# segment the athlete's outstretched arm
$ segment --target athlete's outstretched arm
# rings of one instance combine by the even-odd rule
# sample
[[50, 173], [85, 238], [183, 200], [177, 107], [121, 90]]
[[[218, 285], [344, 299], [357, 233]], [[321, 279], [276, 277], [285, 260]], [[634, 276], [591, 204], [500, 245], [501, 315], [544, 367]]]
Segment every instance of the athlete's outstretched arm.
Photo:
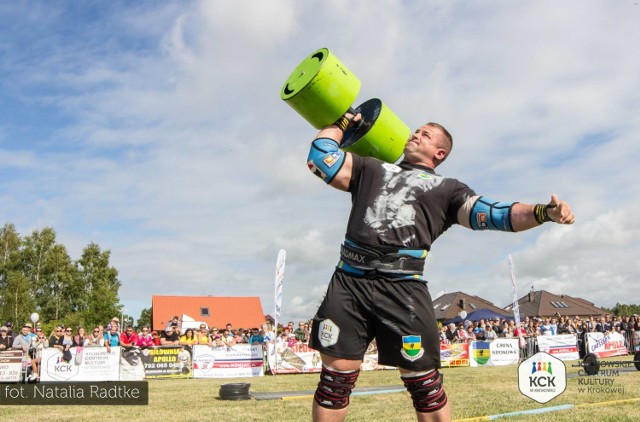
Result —
[[316, 137], [312, 143], [307, 161], [307, 165], [312, 172], [334, 188], [346, 191], [348, 189], [352, 172], [352, 158], [351, 153], [345, 152], [339, 149], [344, 134], [344, 130], [352, 124], [360, 120], [361, 116], [359, 114], [355, 116], [349, 113], [347, 113], [335, 123], [320, 130]]
[[549, 203], [535, 205], [512, 202], [497, 202], [482, 196], [470, 197], [458, 211], [458, 223], [466, 227], [475, 230], [524, 231], [538, 226], [545, 222], [554, 222], [560, 224], [574, 224], [575, 217], [569, 205], [565, 202], [558, 199], [557, 195], [553, 194]]
[[522, 231], [536, 227], [545, 222], [553, 222], [559, 224], [573, 224], [575, 221], [575, 216], [570, 206], [564, 201], [560, 201], [556, 194], [552, 194], [550, 202], [546, 205], [542, 204], [535, 205], [523, 204], [514, 204], [511, 214], [512, 226], [515, 231]]

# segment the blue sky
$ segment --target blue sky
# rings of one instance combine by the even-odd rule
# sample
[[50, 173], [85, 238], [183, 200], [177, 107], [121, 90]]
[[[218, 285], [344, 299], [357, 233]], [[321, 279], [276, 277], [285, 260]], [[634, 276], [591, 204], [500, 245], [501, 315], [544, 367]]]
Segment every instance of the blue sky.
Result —
[[639, 225], [638, 169], [640, 121], [640, 7], [632, 1], [501, 2], [435, 1], [335, 1], [4, 2], [0, 4], [0, 177], [0, 220], [15, 224], [22, 235], [50, 225], [75, 260], [90, 241], [112, 251], [112, 264], [120, 271], [122, 303], [135, 316], [150, 304], [151, 294], [260, 295], [266, 314], [273, 311], [273, 280], [278, 249], [287, 249], [283, 312], [285, 320], [312, 317], [335, 265], [349, 210], [349, 196], [328, 188], [309, 173], [304, 162], [315, 130], [279, 99], [280, 88], [294, 67], [314, 50], [326, 46], [363, 81], [357, 104], [378, 96], [413, 129], [427, 121], [441, 122], [454, 134], [454, 154], [437, 171], [459, 179], [490, 199], [545, 203], [553, 192], [573, 205], [578, 219], [572, 227], [547, 226], [522, 234], [476, 233], [455, 226], [434, 244], [425, 273], [433, 296], [461, 290], [506, 306], [512, 298], [506, 257], [513, 256], [521, 296], [531, 287], [582, 297], [600, 306], [640, 302]]

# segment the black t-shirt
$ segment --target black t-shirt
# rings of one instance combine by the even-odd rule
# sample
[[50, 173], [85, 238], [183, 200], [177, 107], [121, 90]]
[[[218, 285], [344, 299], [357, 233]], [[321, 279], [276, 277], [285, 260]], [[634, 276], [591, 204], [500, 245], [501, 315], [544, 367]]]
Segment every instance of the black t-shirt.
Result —
[[171, 332], [171, 334], [167, 334], [167, 332], [165, 331], [161, 333], [160, 337], [165, 339], [165, 341], [169, 341], [173, 342], [175, 341], [179, 341], [180, 338], [178, 334], [174, 331]]
[[452, 225], [457, 223], [457, 213], [459, 209], [469, 197], [475, 196], [475, 192], [466, 185], [457, 180], [436, 175], [433, 169], [424, 166], [403, 162], [398, 165], [391, 164], [369, 157], [361, 157], [353, 154], [353, 169], [349, 189], [352, 195], [352, 208], [347, 227], [347, 238], [365, 246], [388, 246], [415, 249], [430, 249], [433, 242]]

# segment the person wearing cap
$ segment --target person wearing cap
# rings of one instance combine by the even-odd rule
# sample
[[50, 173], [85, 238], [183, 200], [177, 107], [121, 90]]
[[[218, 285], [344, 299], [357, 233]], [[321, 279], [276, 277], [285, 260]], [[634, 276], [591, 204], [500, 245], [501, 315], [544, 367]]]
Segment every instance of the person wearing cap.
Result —
[[116, 327], [116, 331], [119, 335], [120, 329], [120, 322], [118, 317], [113, 317], [111, 321], [107, 326], [106, 328], [106, 332], [112, 331], [111, 330], [112, 326], [114, 326]]
[[3, 350], [7, 350], [11, 349], [13, 342], [12, 338], [8, 335], [8, 329], [6, 326], [2, 326], [1, 328], [0, 326], [0, 351]]
[[160, 338], [160, 342], [161, 346], [166, 346], [179, 345], [180, 341], [180, 337], [175, 331], [173, 326], [167, 326], [164, 332], [162, 332]]
[[157, 331], [153, 330], [152, 332], [151, 330], [151, 334], [153, 342], [153, 346], [156, 347], [161, 345], [161, 340], [159, 335]]
[[167, 324], [167, 325], [165, 329], [166, 332], [166, 328], [172, 327], [174, 331], [178, 328], [179, 328], [180, 319], [179, 318], [176, 314]]

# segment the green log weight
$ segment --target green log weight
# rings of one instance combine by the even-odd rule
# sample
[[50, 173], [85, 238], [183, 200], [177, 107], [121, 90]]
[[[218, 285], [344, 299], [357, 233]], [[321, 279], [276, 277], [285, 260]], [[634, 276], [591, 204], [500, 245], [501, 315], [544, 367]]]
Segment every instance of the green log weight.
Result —
[[[326, 48], [320, 48], [304, 59], [294, 70], [286, 81], [281, 92], [281, 98], [316, 129], [320, 129], [333, 123], [351, 108], [360, 90], [361, 82], [341, 61]], [[358, 125], [346, 131], [341, 144], [341, 149], [363, 156], [371, 156], [392, 163], [396, 162], [402, 154], [405, 145], [411, 134], [409, 127], [379, 99], [373, 98], [356, 107], [355, 111], [362, 114], [363, 119]]]

